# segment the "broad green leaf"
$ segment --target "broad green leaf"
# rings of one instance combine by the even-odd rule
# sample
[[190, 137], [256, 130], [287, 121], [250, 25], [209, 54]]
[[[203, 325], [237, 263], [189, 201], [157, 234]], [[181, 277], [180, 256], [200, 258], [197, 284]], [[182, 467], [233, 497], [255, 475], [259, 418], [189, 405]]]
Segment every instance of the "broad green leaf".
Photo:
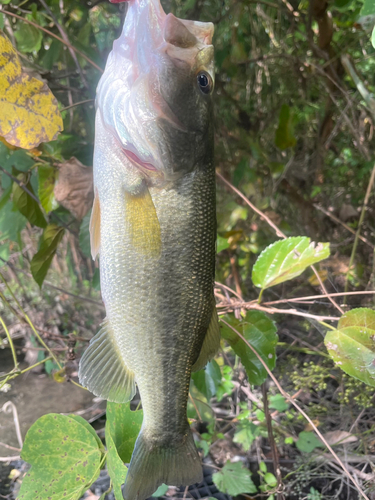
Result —
[[274, 474], [268, 472], [264, 475], [264, 479], [267, 484], [272, 487], [275, 487], [277, 484], [277, 480]]
[[38, 196], [41, 204], [44, 210], [48, 213], [57, 207], [57, 202], [54, 203], [54, 189], [56, 178], [56, 170], [52, 167], [44, 165], [38, 165]]
[[115, 500], [123, 500], [123, 494], [122, 496], [121, 486], [124, 484], [127, 473], [127, 468], [119, 456], [114, 442], [111, 435], [110, 428], [107, 421], [106, 427], [106, 431], [105, 436], [108, 453], [107, 458], [107, 462], [108, 472], [110, 477], [113, 484], [113, 489], [115, 496]]
[[205, 369], [199, 371], [192, 374], [192, 378], [197, 389], [209, 400], [215, 395], [218, 387], [221, 381], [221, 371], [219, 366], [215, 360], [213, 360], [206, 365]]
[[212, 409], [205, 396], [199, 392], [192, 382], [190, 385], [190, 396], [188, 400], [188, 408], [187, 412], [188, 418], [192, 418], [200, 420], [207, 422], [215, 422], [215, 415]]
[[90, 233], [89, 229], [90, 223], [91, 213], [91, 209], [90, 212], [86, 214], [84, 218], [83, 218], [80, 226], [79, 237], [79, 245], [82, 252], [84, 256], [90, 258], [91, 256]]
[[14, 34], [17, 41], [17, 45], [20, 52], [31, 52], [40, 50], [43, 36], [41, 31], [29, 24], [25, 23], [20, 23], [19, 28]]
[[[363, 316], [364, 321], [360, 322], [359, 326], [347, 326], [341, 327], [339, 322], [339, 329], [327, 331], [324, 341], [327, 349], [334, 362], [344, 371], [351, 376], [360, 380], [371, 386], [375, 386], [375, 329], [367, 328], [367, 319]], [[373, 314], [368, 314], [369, 324], [373, 326]], [[343, 319], [343, 324], [347, 323], [348, 319], [347, 317]], [[353, 317], [348, 320], [355, 318], [356, 313], [352, 310]]]
[[[266, 316], [262, 311], [248, 311], [245, 319], [241, 321], [231, 316], [224, 319], [241, 334], [258, 353], [271, 370], [274, 368], [276, 360], [276, 346], [278, 339], [275, 323]], [[230, 345], [236, 354], [240, 357], [241, 361], [245, 368], [250, 383], [256, 385], [262, 384], [267, 379], [267, 372], [255, 354], [235, 332], [224, 324], [221, 324], [221, 335]]]
[[165, 494], [168, 490], [168, 486], [163, 483], [163, 484], [159, 486], [157, 490], [156, 490], [152, 496], [157, 498], [165, 495]]
[[78, 415], [71, 414], [69, 417], [72, 418], [88, 430], [93, 436], [96, 440], [98, 447], [101, 451], [102, 453], [106, 452], [102, 442], [101, 441], [94, 428], [83, 418]]
[[19, 185], [15, 181], [13, 184], [13, 202], [18, 211], [23, 215], [34, 225], [42, 228], [46, 227], [47, 223], [38, 203], [29, 193], [35, 195], [33, 188], [30, 181], [30, 174], [20, 172], [13, 168], [13, 173], [29, 192], [27, 192]]
[[0, 213], [0, 240], [9, 239], [13, 241], [17, 241], [19, 232], [26, 226], [27, 220], [18, 210], [13, 210], [13, 203], [9, 201], [1, 208]]
[[319, 447], [324, 447], [323, 443], [316, 436], [313, 432], [312, 432], [303, 431], [299, 433], [299, 438], [296, 442], [296, 446], [301, 452], [310, 453], [316, 448]]
[[40, 247], [38, 251], [33, 257], [30, 264], [31, 272], [35, 280], [38, 284], [41, 287], [50, 266], [53, 258], [56, 252], [56, 250], [64, 234], [64, 229], [56, 224], [53, 223], [48, 225], [41, 236]]
[[372, 31], [371, 40], [371, 42], [373, 47], [375, 48], [375, 25]]
[[282, 150], [284, 150], [290, 147], [294, 147], [296, 143], [296, 139], [293, 133], [293, 117], [289, 105], [283, 104], [280, 111], [279, 118], [279, 124], [275, 134], [275, 145]]
[[[0, 33], [0, 86], [1, 90], [0, 97], [0, 136], [4, 137], [10, 144], [26, 149], [31, 149], [36, 147], [42, 142], [50, 141], [56, 138], [58, 133], [62, 130], [63, 124], [56, 100], [45, 83], [22, 72], [20, 61], [17, 53], [10, 41], [1, 30]], [[27, 36], [21, 38], [29, 48], [36, 47], [34, 38], [32, 44], [28, 40]], [[22, 24], [22, 28], [16, 34], [25, 29], [30, 25]]]
[[340, 329], [351, 326], [368, 328], [374, 330], [375, 330], [375, 311], [371, 309], [367, 308], [356, 308], [349, 311], [344, 314], [339, 320], [338, 325], [338, 329]]
[[213, 481], [217, 488], [222, 492], [234, 496], [245, 493], [256, 493], [257, 489], [250, 477], [250, 471], [243, 466], [241, 462], [232, 463], [228, 461], [223, 468], [212, 476]]
[[237, 431], [235, 433], [233, 439], [234, 442], [242, 445], [245, 452], [249, 451], [252, 444], [255, 438], [255, 437], [259, 435], [259, 430], [258, 426], [247, 420], [244, 420], [239, 423], [237, 427]]
[[360, 17], [367, 16], [375, 14], [375, 2], [372, 0], [364, 0], [362, 8], [360, 12]]
[[217, 253], [219, 253], [224, 250], [228, 248], [230, 246], [228, 242], [228, 239], [223, 237], [219, 235], [217, 235]]
[[130, 403], [122, 404], [107, 402], [107, 420], [106, 429], [108, 428], [117, 450], [119, 456], [124, 463], [129, 463], [132, 455], [136, 439], [139, 433], [142, 424], [143, 416], [143, 410], [133, 411], [130, 410]]
[[330, 253], [329, 248], [329, 243], [312, 243], [308, 237], [293, 237], [282, 240], [280, 240], [267, 247], [259, 256], [252, 270], [252, 278], [254, 285], [263, 289], [270, 287], [294, 278], [300, 275], [307, 267], [320, 261], [328, 257]]
[[101, 452], [95, 438], [87, 428], [74, 418], [58, 414], [47, 414], [36, 421], [28, 431], [21, 454], [22, 459], [30, 463], [31, 468], [24, 478], [21, 487], [18, 500], [60, 500], [64, 498], [71, 500], [78, 500], [84, 492], [99, 476], [100, 470]]

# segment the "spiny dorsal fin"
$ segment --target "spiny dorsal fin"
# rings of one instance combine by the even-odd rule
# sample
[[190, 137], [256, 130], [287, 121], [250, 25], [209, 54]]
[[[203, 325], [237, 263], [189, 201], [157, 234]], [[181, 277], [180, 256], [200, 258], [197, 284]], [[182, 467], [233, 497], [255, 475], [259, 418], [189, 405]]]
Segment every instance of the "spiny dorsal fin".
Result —
[[91, 253], [94, 261], [99, 252], [100, 248], [100, 203], [98, 193], [97, 195], [97, 191], [95, 194], [91, 216], [89, 230], [90, 228], [90, 239]]
[[220, 345], [220, 330], [217, 313], [215, 305], [214, 304], [211, 320], [205, 337], [203, 343], [200, 354], [197, 360], [192, 367], [192, 371], [197, 371], [202, 369], [215, 356], [219, 349]]
[[79, 382], [97, 396], [112, 402], [120, 403], [124, 403], [130, 400], [134, 397], [136, 391], [134, 379], [134, 374], [126, 365], [119, 351], [114, 339], [112, 328], [107, 318], [102, 324], [100, 330], [90, 342], [89, 346], [84, 353], [80, 361], [79, 370]]
[[133, 194], [127, 191], [125, 193], [126, 208], [125, 211], [127, 228], [131, 243], [138, 252], [149, 257], [159, 257], [161, 250], [161, 234], [159, 222], [154, 204], [147, 186], [144, 184], [142, 189], [138, 194]]

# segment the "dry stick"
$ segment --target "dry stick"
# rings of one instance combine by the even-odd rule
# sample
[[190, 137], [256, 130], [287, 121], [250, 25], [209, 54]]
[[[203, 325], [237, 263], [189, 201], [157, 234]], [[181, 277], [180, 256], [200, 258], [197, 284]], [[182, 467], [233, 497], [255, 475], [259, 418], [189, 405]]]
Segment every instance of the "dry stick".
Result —
[[[365, 212], [366, 211], [371, 192], [375, 179], [375, 164], [374, 164], [369, 182], [361, 212], [357, 230], [350, 258], [348, 271], [346, 276], [345, 291], [346, 292], [348, 291], [348, 287], [349, 281], [348, 281], [351, 268], [353, 264], [356, 252], [360, 232], [362, 223], [363, 223]], [[344, 299], [344, 303], [346, 303], [346, 299]]]
[[276, 476], [277, 480], [277, 500], [282, 500], [282, 494], [281, 492], [283, 488], [282, 477], [279, 464], [279, 459], [275, 441], [273, 433], [272, 424], [272, 419], [269, 411], [268, 400], [268, 392], [266, 382], [264, 382], [261, 387], [262, 387], [263, 401], [264, 413], [265, 413], [269, 442], [271, 450], [273, 463]]
[[220, 319], [220, 321], [228, 327], [241, 338], [256, 356], [264, 367], [271, 378], [280, 392], [297, 410], [309, 423], [313, 429], [320, 439], [328, 449], [334, 458], [361, 495], [367, 500], [370, 500], [366, 494], [363, 491], [358, 483], [355, 479], [350, 473], [342, 461], [325, 439], [314, 423], [310, 418], [300, 407], [286, 391], [284, 391], [280, 384], [267, 365], [263, 359], [258, 353], [255, 349], [237, 330], [224, 320]]
[[[216, 172], [217, 177], [229, 187], [249, 205], [252, 210], [256, 212], [263, 219], [275, 230], [277, 236], [286, 239], [287, 237], [265, 214], [251, 203], [245, 195], [234, 186], [227, 180], [218, 172]], [[342, 309], [338, 305], [329, 295], [319, 275], [314, 266], [310, 266], [318, 280], [323, 291], [323, 296], [326, 296], [330, 301], [334, 307], [339, 310], [342, 315], [343, 313]]]
[[16, 353], [12, 338], [10, 334], [6, 325], [1, 316], [0, 317], [0, 322], [6, 334], [11, 350], [13, 358], [14, 364], [14, 369], [17, 370], [18, 366], [18, 362]]
[[[320, 211], [337, 223], [344, 227], [344, 228], [356, 236], [357, 232], [338, 218], [334, 215], [331, 213], [327, 211], [322, 207], [317, 204], [312, 205], [318, 210]], [[375, 248], [375, 246], [364, 237], [360, 235], [359, 234], [358, 238], [373, 249]]]
[[13, 402], [9, 401], [2, 406], [1, 410], [5, 413], [11, 413], [12, 411], [17, 438], [20, 447], [22, 450], [23, 445], [23, 441], [21, 432], [20, 427], [17, 409]]
[[60, 108], [60, 112], [68, 110], [72, 108], [83, 104], [90, 103], [95, 101], [95, 99], [88, 99], [86, 100], [80, 101], [68, 106], [61, 109]]
[[[323, 295], [314, 295], [310, 296], [306, 296], [298, 298], [282, 299], [274, 301], [264, 302], [263, 305], [272, 305], [281, 303], [292, 302], [296, 302], [316, 299], [320, 299]], [[365, 295], [374, 295], [375, 291], [354, 291], [352, 292], [340, 292], [330, 293], [329, 295], [332, 297], [346, 296]], [[257, 301], [253, 301], [254, 303]]]
[[62, 39], [62, 38], [50, 31], [33, 22], [18, 15], [5, 10], [1, 10], [1, 13], [14, 17], [43, 31], [52, 37], [56, 39], [65, 45], [70, 49], [71, 49], [82, 57], [90, 64], [98, 70], [103, 73], [105, 71], [101, 68], [87, 56], [68, 42]]

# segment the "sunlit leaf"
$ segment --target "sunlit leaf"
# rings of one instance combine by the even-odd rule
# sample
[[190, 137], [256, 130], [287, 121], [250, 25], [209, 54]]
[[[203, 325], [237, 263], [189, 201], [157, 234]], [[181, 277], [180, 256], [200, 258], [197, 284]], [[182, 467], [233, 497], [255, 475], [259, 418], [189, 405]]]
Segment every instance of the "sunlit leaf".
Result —
[[329, 247], [329, 243], [312, 243], [308, 237], [293, 237], [282, 240], [280, 240], [269, 246], [260, 254], [252, 270], [252, 278], [254, 285], [263, 289], [270, 287], [294, 278], [300, 275], [307, 267], [320, 261], [328, 257], [330, 253]]
[[299, 438], [296, 442], [296, 445], [299, 450], [306, 453], [310, 453], [316, 448], [320, 447], [324, 447], [324, 446], [318, 437], [312, 432], [303, 431], [299, 433]]
[[101, 452], [96, 439], [86, 426], [80, 421], [81, 417], [71, 417], [58, 414], [47, 414], [36, 421], [28, 431], [21, 455], [22, 459], [30, 463], [31, 468], [22, 481], [21, 489], [18, 496], [18, 500], [33, 500], [37, 498], [55, 500], [66, 498], [70, 500], [78, 500], [99, 475], [100, 469]]
[[48, 214], [54, 208], [54, 187], [56, 179], [56, 171], [54, 168], [47, 165], [38, 165], [38, 196], [42, 206]]
[[[271, 371], [274, 368], [276, 360], [276, 346], [278, 339], [275, 323], [266, 316], [263, 312], [253, 310], [247, 312], [246, 318], [241, 321], [232, 316], [224, 318], [227, 322], [241, 334], [258, 353]], [[258, 385], [263, 383], [267, 377], [267, 372], [263, 365], [255, 354], [237, 334], [230, 328], [222, 323], [221, 326], [221, 335], [230, 345], [236, 354], [240, 357], [241, 361], [244, 366], [250, 383]]]
[[324, 342], [329, 353], [332, 358], [339, 367], [348, 374], [371, 386], [375, 386], [375, 311], [364, 308], [355, 309], [343, 315], [338, 324], [338, 328], [327, 332]]
[[128, 470], [119, 456], [117, 449], [111, 435], [110, 427], [107, 422], [105, 435], [107, 450], [108, 450], [107, 461], [108, 472], [110, 477], [113, 484], [113, 489], [115, 496], [115, 500], [123, 500], [123, 497], [121, 489], [122, 484], [125, 482], [127, 471]]
[[64, 229], [56, 224], [52, 223], [46, 227], [41, 237], [40, 247], [37, 253], [32, 258], [30, 266], [33, 277], [40, 287], [41, 287], [56, 252], [58, 246], [64, 234]]
[[63, 127], [62, 119], [58, 109], [57, 102], [46, 84], [22, 71], [18, 55], [7, 37], [0, 30], [0, 134], [11, 144], [26, 149], [36, 148], [42, 142], [54, 140]]
[[248, 420], [245, 420], [240, 422], [234, 435], [233, 440], [234, 442], [242, 445], [245, 452], [249, 451], [252, 444], [254, 440], [259, 434], [259, 427]]
[[244, 467], [241, 462], [232, 463], [228, 461], [223, 468], [212, 476], [213, 482], [221, 492], [234, 496], [245, 493], [256, 493], [257, 489], [250, 477], [250, 471]]

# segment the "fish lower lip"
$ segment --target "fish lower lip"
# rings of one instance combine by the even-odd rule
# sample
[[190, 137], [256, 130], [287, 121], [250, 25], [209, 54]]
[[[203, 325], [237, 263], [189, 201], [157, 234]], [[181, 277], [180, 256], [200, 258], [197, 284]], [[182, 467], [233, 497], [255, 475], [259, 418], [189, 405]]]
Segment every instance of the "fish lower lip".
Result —
[[140, 169], [152, 172], [156, 172], [157, 170], [151, 163], [145, 162], [140, 159], [136, 154], [129, 150], [123, 149], [124, 152], [126, 156], [130, 161], [133, 164]]

